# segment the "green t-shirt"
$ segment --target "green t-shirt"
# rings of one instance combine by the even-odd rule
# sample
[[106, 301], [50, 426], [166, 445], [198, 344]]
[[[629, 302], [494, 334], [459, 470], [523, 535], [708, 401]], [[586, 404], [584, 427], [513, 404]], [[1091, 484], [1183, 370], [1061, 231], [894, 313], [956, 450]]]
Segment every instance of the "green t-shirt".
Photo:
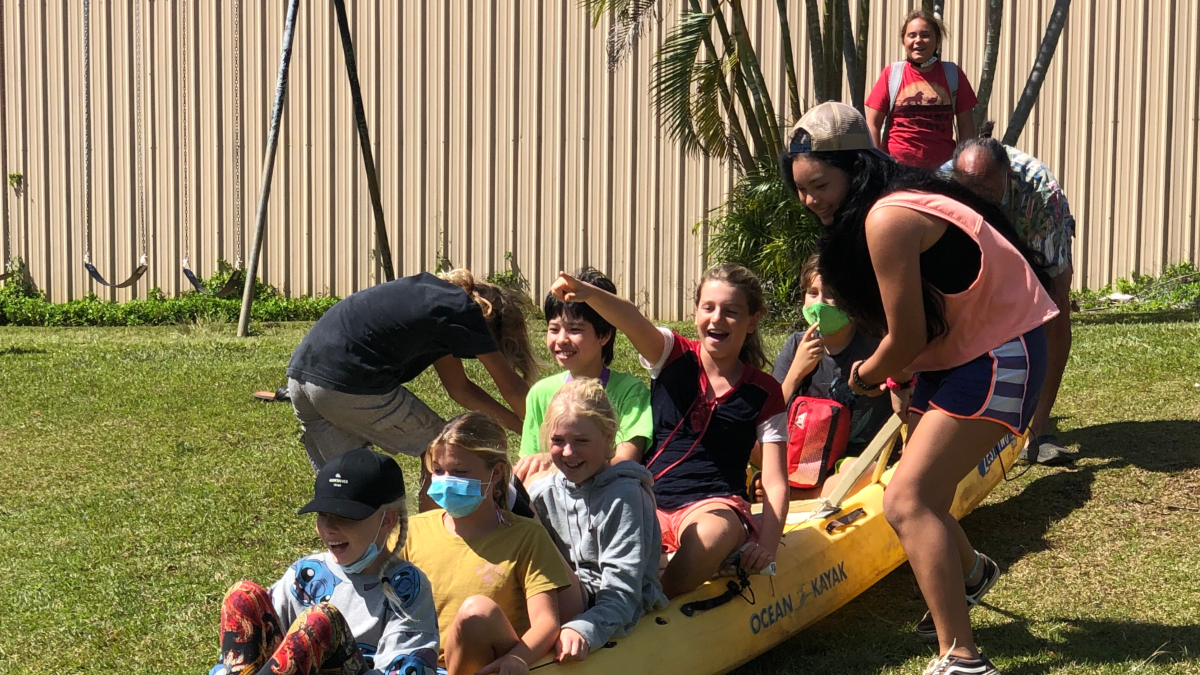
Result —
[[[618, 417], [618, 429], [615, 442], [619, 443], [642, 437], [649, 441], [653, 433], [653, 426], [649, 390], [638, 378], [622, 372], [610, 371], [609, 380], [605, 390]], [[520, 449], [520, 456], [526, 456], [549, 450], [540, 448], [539, 433], [549, 403], [555, 393], [566, 383], [569, 372], [565, 371], [539, 381], [530, 388], [526, 400], [526, 411]]]

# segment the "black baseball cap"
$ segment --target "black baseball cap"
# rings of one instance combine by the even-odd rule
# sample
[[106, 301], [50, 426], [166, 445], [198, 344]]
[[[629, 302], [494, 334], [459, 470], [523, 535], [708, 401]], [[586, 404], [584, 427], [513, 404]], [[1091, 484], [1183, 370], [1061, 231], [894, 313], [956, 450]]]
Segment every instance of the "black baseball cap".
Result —
[[331, 514], [354, 520], [363, 520], [376, 512], [381, 506], [405, 498], [405, 489], [402, 471], [394, 459], [365, 447], [361, 447], [336, 457], [324, 465], [317, 474], [314, 486], [314, 497], [298, 513], [318, 512]]

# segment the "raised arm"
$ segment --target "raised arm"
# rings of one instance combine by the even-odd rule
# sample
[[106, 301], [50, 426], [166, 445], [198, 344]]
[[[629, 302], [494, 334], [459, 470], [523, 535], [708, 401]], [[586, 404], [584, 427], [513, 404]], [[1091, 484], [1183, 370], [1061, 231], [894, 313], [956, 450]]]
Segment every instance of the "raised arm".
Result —
[[565, 272], [560, 271], [559, 277], [551, 287], [551, 292], [560, 300], [567, 302], [584, 302], [594, 309], [618, 330], [625, 334], [639, 354], [652, 363], [657, 361], [662, 355], [664, 342], [662, 333], [629, 301], [573, 277]]

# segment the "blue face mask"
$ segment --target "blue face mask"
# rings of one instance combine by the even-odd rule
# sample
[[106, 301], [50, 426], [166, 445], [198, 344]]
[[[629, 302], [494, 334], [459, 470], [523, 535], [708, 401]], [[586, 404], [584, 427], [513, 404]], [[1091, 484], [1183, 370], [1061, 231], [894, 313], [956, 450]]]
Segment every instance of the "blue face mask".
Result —
[[[359, 559], [348, 565], [341, 565], [342, 570], [347, 574], [358, 574], [369, 567], [377, 558], [382, 551], [373, 540], [367, 549]], [[385, 516], [381, 517], [379, 529], [382, 529], [382, 525]], [[379, 530], [377, 530], [376, 539], [378, 536]]]
[[[442, 508], [453, 518], [462, 518], [474, 512], [484, 502], [483, 485], [480, 480], [443, 475], [433, 475], [428, 490], [428, 495], [438, 506]], [[490, 486], [490, 482], [485, 485]]]

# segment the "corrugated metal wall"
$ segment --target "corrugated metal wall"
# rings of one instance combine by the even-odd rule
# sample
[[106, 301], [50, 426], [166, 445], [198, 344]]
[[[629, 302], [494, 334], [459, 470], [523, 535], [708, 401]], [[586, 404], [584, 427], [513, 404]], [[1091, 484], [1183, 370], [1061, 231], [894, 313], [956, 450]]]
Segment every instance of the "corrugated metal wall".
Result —
[[[400, 275], [435, 268], [440, 256], [483, 275], [504, 267], [507, 252], [540, 295], [556, 270], [588, 263], [611, 272], [622, 290], [660, 319], [686, 316], [708, 231], [695, 225], [721, 201], [734, 176], [719, 163], [687, 157], [659, 131], [649, 92], [653, 56], [685, 2], [667, 0], [630, 58], [614, 72], [606, 69], [605, 22], [593, 30], [578, 0], [379, 0], [348, 3], [391, 244]], [[85, 227], [84, 180], [82, 1], [3, 1], [4, 170], [24, 175], [20, 191], [9, 185], [3, 195], [10, 216], [1, 251], [26, 258], [35, 282], [56, 301], [92, 293], [125, 300], [158, 285], [169, 295], [185, 290], [180, 261], [186, 249], [193, 268], [207, 277], [220, 259], [247, 258], [286, 0], [93, 0], [91, 11], [92, 232]], [[1197, 261], [1197, 140], [1200, 99], [1200, 3], [1171, 0], [1075, 0], [1058, 51], [1019, 146], [1044, 160], [1060, 177], [1077, 216], [1076, 284], [1095, 287], [1135, 271], [1151, 274], [1179, 260]], [[261, 272], [267, 281], [293, 295], [350, 292], [376, 282], [373, 225], [333, 10], [326, 0], [303, 0], [301, 7]], [[991, 111], [1001, 130], [1023, 87], [1053, 0], [1008, 0]], [[982, 64], [986, 2], [982, 0], [947, 1], [949, 36], [944, 52], [976, 83]], [[743, 0], [780, 117], [788, 117], [775, 2]], [[899, 18], [920, 1], [872, 2], [868, 89], [883, 65], [900, 57]], [[92, 284], [82, 265], [85, 249], [109, 280], [129, 274], [137, 262], [145, 231], [151, 271], [132, 289], [112, 291]], [[788, 1], [802, 95], [812, 102], [803, 2]], [[136, 185], [136, 76], [141, 68], [145, 192]], [[136, 218], [142, 193], [148, 218]]]

